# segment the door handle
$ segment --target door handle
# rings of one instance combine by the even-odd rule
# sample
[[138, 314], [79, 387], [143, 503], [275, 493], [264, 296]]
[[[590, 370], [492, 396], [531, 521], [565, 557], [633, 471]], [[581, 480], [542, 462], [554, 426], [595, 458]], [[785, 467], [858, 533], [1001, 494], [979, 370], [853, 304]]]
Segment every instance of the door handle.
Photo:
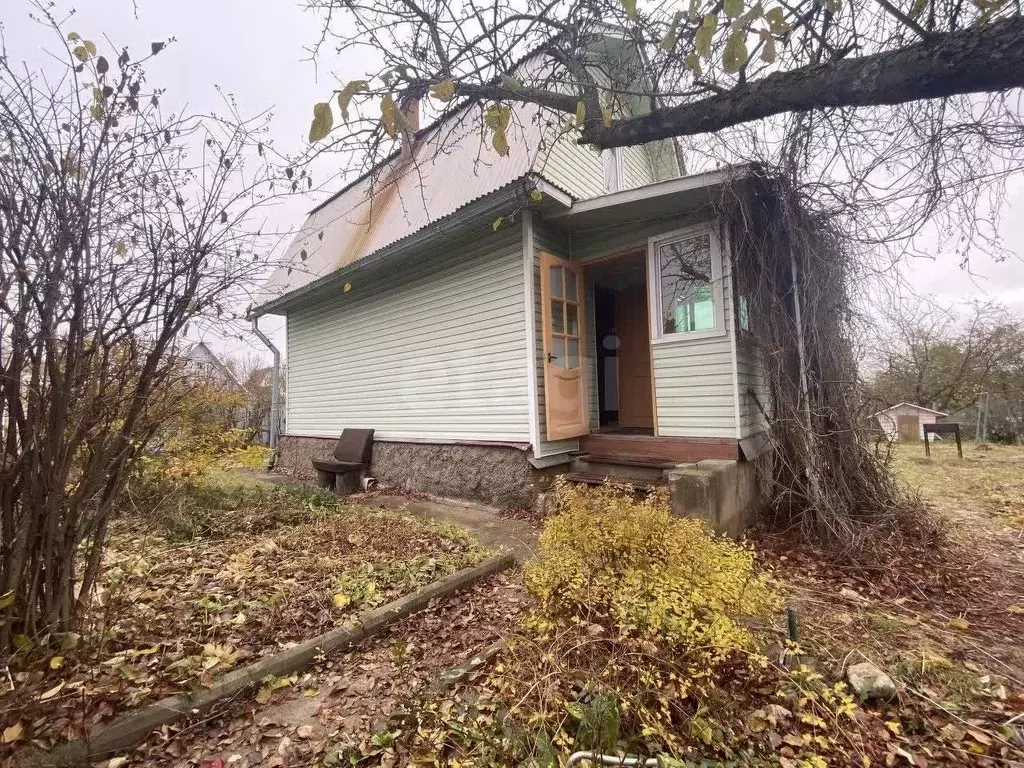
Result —
[[551, 363], [558, 358], [556, 356], [549, 352], [548, 354], [547, 352], [547, 363]]

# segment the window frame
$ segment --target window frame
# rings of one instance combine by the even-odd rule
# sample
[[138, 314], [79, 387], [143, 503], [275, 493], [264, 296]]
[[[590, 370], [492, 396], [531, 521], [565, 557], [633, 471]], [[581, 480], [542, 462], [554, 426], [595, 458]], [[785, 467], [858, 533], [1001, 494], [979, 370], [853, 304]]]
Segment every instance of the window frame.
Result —
[[[647, 253], [648, 281], [648, 299], [650, 314], [651, 344], [699, 340], [726, 336], [723, 276], [722, 249], [714, 221], [685, 227], [653, 236], [648, 239]], [[709, 329], [668, 333], [663, 332], [662, 292], [660, 266], [658, 255], [659, 246], [673, 242], [704, 236], [709, 236], [712, 298], [714, 303], [714, 327]]]

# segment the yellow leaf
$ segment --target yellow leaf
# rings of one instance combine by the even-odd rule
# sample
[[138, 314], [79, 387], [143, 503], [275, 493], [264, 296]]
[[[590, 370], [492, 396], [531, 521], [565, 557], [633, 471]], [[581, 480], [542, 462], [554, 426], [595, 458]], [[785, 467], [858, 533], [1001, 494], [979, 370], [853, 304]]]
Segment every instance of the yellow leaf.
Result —
[[308, 140], [311, 144], [321, 140], [327, 136], [333, 126], [333, 115], [329, 103], [325, 102], [321, 102], [314, 105], [313, 110], [314, 117], [309, 130]]
[[24, 729], [21, 723], [19, 722], [14, 724], [14, 725], [4, 729], [0, 738], [0, 742], [7, 744], [22, 740], [24, 737]]
[[765, 62], [770, 64], [774, 62], [776, 57], [776, 50], [774, 38], [772, 37], [770, 33], [762, 33], [763, 45], [761, 55], [761, 59]]
[[348, 282], [346, 282], [343, 288], [343, 292], [346, 293], [350, 292], [352, 288], [352, 284]]
[[455, 91], [455, 82], [450, 79], [431, 85], [430, 92], [433, 97], [443, 102], [449, 102], [454, 97]]
[[534, 202], [541, 202], [543, 199], [543, 193], [537, 189], [533, 189], [530, 193], [530, 199]]
[[586, 116], [586, 110], [585, 105], [583, 101], [578, 101], [576, 107], [576, 122], [577, 126], [583, 126], [585, 122]]
[[349, 115], [348, 109], [352, 99], [356, 94], [367, 89], [368, 85], [367, 81], [363, 80], [353, 80], [346, 84], [342, 90], [338, 95], [338, 102], [343, 120], [347, 122]]
[[53, 698], [62, 690], [65, 685], [65, 681], [61, 681], [59, 684], [41, 694], [39, 698], [42, 701], [48, 700]]
[[955, 617], [948, 622], [948, 627], [959, 630], [967, 630], [970, 626], [969, 622], [961, 617]]
[[106, 768], [121, 768], [128, 763], [129, 757], [115, 757], [110, 759], [106, 765]]
[[667, 52], [671, 52], [675, 47], [678, 37], [678, 27], [684, 15], [682, 11], [677, 11], [674, 15], [667, 31], [661, 42], [661, 48]]
[[96, 55], [97, 51], [96, 45], [90, 40], [84, 40], [82, 44], [86, 49], [90, 55]]
[[4, 609], [10, 607], [14, 603], [15, 597], [15, 592], [12, 590], [0, 596], [0, 609]]
[[344, 593], [339, 593], [334, 595], [332, 599], [335, 607], [339, 609], [343, 609], [350, 605], [353, 599], [348, 595]]
[[320, 693], [319, 688], [313, 687], [304, 689], [303, 695], [307, 697], [315, 697]]
[[1007, 612], [1014, 614], [1024, 614], [1024, 606], [1016, 605], [1012, 605], [1007, 608]]
[[504, 157], [508, 156], [510, 149], [505, 132], [503, 131], [495, 131], [492, 138], [492, 145], [495, 150], [500, 156]]
[[54, 670], [61, 668], [64, 664], [65, 658], [62, 656], [55, 656], [50, 659], [49, 664], [50, 668]]
[[387, 134], [392, 138], [397, 138], [398, 111], [397, 106], [391, 94], [386, 94], [382, 100], [381, 105], [381, 122]]
[[715, 29], [709, 28], [705, 25], [698, 29], [694, 36], [695, 51], [698, 56], [707, 60], [711, 58], [711, 46]]
[[605, 127], [610, 127], [612, 123], [612, 111], [606, 107], [601, 110], [602, 114], [602, 121]]
[[504, 217], [498, 217], [492, 224], [492, 230], [497, 231], [503, 222]]

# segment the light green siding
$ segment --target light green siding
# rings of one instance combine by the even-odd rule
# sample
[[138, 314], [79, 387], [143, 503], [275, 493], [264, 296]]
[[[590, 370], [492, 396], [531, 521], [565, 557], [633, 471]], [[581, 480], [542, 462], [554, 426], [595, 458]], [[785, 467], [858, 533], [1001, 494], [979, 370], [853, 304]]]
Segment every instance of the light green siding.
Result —
[[771, 405], [768, 401], [768, 389], [759, 353], [753, 342], [745, 333], [740, 332], [737, 351], [741, 437], [747, 437], [763, 431], [767, 428], [765, 417], [760, 408], [768, 409]]
[[577, 199], [589, 199], [606, 193], [604, 178], [603, 162], [599, 153], [576, 142], [577, 135], [573, 132], [558, 135], [557, 129], [551, 128], [545, 146], [541, 148], [534, 169], [546, 179]]
[[657, 180], [654, 175], [651, 162], [646, 145], [636, 145], [619, 149], [620, 179], [620, 190], [632, 189], [653, 183]]
[[290, 313], [287, 319], [289, 395], [287, 405], [288, 433], [294, 435], [337, 436], [344, 427], [374, 428], [378, 437], [395, 439], [470, 440], [529, 442], [529, 414], [524, 362], [527, 355], [521, 227], [512, 227], [502, 233], [477, 237], [475, 242], [425, 253], [411, 264], [353, 282], [352, 289]]

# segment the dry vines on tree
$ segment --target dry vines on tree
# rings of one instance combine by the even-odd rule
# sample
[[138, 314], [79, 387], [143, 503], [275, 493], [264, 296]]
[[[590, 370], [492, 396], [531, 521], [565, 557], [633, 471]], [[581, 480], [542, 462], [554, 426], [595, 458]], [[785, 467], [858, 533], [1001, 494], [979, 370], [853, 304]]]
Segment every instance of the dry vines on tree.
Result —
[[858, 377], [850, 335], [851, 310], [849, 292], [852, 258], [849, 240], [830, 217], [814, 214], [785, 179], [759, 177], [751, 188], [737, 186], [723, 198], [726, 224], [734, 253], [737, 292], [748, 299], [751, 333], [743, 343], [752, 344], [764, 377], [760, 391], [747, 392], [769, 426], [772, 465], [762, 473], [768, 502], [780, 524], [798, 526], [805, 536], [826, 544], [839, 555], [868, 554], [867, 546], [883, 537], [926, 524], [917, 506], [898, 485], [882, 457], [875, 453], [864, 436], [868, 425], [859, 408]]

